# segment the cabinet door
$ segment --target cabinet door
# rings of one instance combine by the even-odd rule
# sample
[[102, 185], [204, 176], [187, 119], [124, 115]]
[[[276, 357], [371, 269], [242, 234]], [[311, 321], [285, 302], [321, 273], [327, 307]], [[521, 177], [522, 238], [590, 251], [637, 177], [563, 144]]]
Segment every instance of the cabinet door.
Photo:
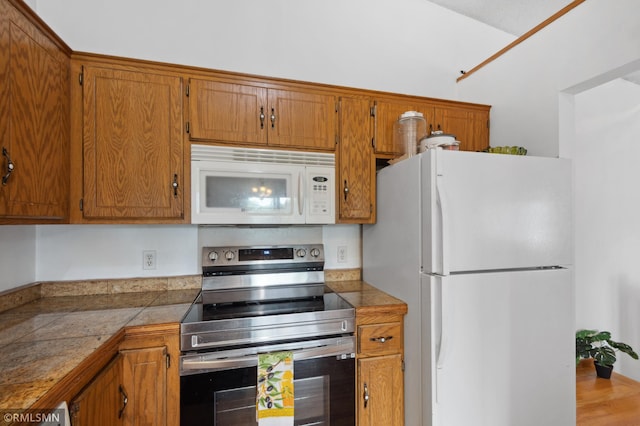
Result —
[[334, 151], [335, 147], [337, 123], [336, 98], [332, 95], [292, 90], [282, 90], [268, 89], [268, 95], [269, 109], [267, 113], [269, 135], [268, 136], [268, 145], [276, 147], [297, 148]]
[[126, 409], [125, 394], [123, 389], [120, 385], [120, 381], [122, 373], [122, 358], [119, 354], [70, 404], [70, 410], [73, 426], [109, 426], [122, 425], [121, 409]]
[[466, 138], [463, 149], [469, 151], [482, 151], [489, 147], [489, 111], [470, 111], [468, 115], [468, 125], [466, 134]]
[[380, 425], [399, 426], [404, 424], [404, 407], [402, 358], [400, 354], [386, 356], [358, 359], [358, 390], [355, 395], [358, 401], [358, 426], [376, 426]]
[[401, 99], [395, 100], [380, 99], [375, 101], [375, 153], [399, 156], [404, 151], [404, 147], [398, 147], [394, 146], [394, 125], [402, 113], [409, 111], [417, 111], [422, 113], [428, 125], [432, 123], [433, 111], [433, 107], [421, 102], [415, 101], [412, 99]]
[[374, 208], [375, 194], [375, 161], [371, 141], [371, 133], [372, 119], [370, 111], [371, 103], [369, 99], [340, 98], [340, 135], [337, 153], [337, 192], [339, 210], [338, 215], [338, 223], [375, 223], [375, 212]]
[[267, 141], [267, 128], [270, 122], [267, 112], [267, 90], [261, 87], [209, 80], [191, 79], [189, 86], [189, 103], [190, 125], [189, 134], [191, 140], [245, 143], [266, 145]]
[[434, 130], [442, 130], [446, 133], [455, 135], [457, 140], [460, 141], [460, 150], [471, 151], [480, 151], [488, 147], [489, 143], [489, 136], [488, 125], [489, 115], [488, 111], [472, 110], [468, 110], [463, 108], [448, 107], [444, 108], [435, 108], [435, 121]]
[[85, 66], [83, 84], [83, 137], [84, 175], [83, 214], [84, 218], [181, 218], [183, 213], [183, 193], [182, 98], [182, 78], [140, 71], [130, 71], [92, 66]]
[[32, 218], [62, 220], [68, 217], [69, 169], [69, 58], [52, 42], [6, 1], [0, 4], [0, 87], [0, 176], [4, 177], [0, 189], [0, 216], [19, 218]]
[[150, 348], [120, 351], [123, 357], [123, 376], [122, 381], [123, 387], [128, 393], [130, 403], [123, 415], [124, 425], [130, 425], [167, 426], [167, 402], [166, 398], [167, 386], [167, 362], [166, 358], [167, 352], [166, 347]]

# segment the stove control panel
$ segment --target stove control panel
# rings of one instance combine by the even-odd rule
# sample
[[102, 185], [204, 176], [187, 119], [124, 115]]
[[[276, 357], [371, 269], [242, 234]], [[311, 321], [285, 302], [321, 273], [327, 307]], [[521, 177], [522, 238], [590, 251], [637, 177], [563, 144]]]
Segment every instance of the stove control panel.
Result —
[[229, 270], [238, 269], [253, 265], [273, 265], [269, 268], [303, 267], [307, 264], [315, 270], [322, 270], [324, 263], [324, 249], [322, 244], [305, 244], [301, 245], [281, 246], [238, 246], [216, 247], [202, 247], [202, 260], [203, 274], [205, 275], [213, 269], [219, 271], [222, 267]]

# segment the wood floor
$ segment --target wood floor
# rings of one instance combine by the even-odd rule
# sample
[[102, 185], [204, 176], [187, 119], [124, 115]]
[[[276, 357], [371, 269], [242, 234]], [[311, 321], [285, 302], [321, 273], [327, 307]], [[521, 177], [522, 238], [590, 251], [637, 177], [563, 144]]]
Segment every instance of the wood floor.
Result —
[[640, 426], [640, 382], [635, 381], [614, 372], [610, 380], [596, 377], [594, 368], [591, 360], [583, 360], [576, 372], [577, 420], [577, 426]]

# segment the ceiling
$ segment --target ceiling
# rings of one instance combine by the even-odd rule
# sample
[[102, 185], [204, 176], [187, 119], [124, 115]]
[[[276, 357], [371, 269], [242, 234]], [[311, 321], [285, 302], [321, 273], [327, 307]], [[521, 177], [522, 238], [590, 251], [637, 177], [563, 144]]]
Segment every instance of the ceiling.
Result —
[[499, 29], [515, 36], [520, 36], [536, 26], [572, 2], [572, 0], [430, 0], [431, 2]]
[[[574, 1], [572, 0], [428, 0], [434, 3], [461, 14], [518, 37], [524, 34], [556, 13]], [[640, 85], [640, 70], [622, 77], [626, 80]]]

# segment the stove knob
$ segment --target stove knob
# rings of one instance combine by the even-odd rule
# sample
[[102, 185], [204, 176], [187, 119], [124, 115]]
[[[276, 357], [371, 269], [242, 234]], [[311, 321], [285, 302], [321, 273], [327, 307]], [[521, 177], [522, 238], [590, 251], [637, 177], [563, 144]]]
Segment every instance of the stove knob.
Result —
[[218, 253], [214, 251], [210, 251], [212, 252], [209, 252], [208, 257], [210, 261], [215, 262], [218, 258]]
[[299, 249], [296, 251], [296, 255], [299, 257], [305, 257], [306, 255], [306, 250], [304, 249]]
[[225, 252], [225, 257], [227, 261], [232, 261], [234, 259], [235, 255], [232, 251], [229, 251]]
[[310, 255], [313, 257], [318, 257], [320, 254], [320, 250], [316, 248], [314, 248], [310, 251]]

